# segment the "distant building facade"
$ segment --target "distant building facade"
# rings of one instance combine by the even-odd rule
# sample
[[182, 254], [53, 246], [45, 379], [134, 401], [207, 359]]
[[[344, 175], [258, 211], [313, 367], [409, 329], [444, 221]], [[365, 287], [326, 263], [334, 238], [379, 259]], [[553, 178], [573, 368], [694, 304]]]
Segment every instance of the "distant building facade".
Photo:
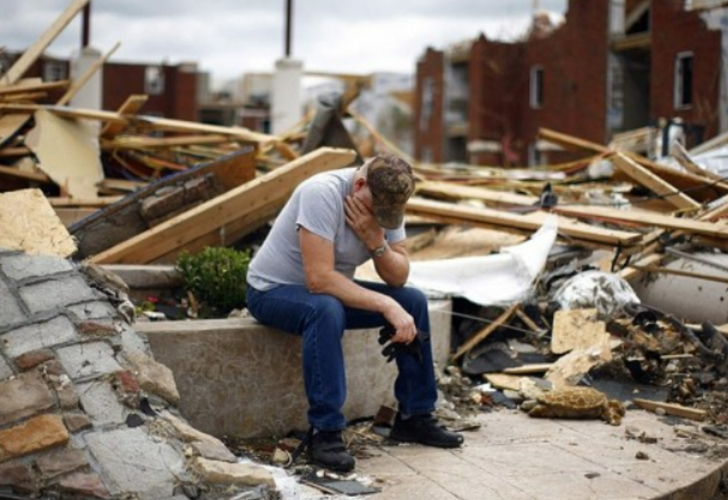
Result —
[[[147, 94], [149, 98], [141, 110], [142, 114], [193, 121], [198, 120], [198, 101], [200, 97], [199, 74], [195, 63], [182, 63], [176, 65], [108, 62], [103, 67], [102, 107], [106, 110], [117, 110], [131, 94]], [[54, 81], [70, 79], [70, 64], [68, 59], [53, 57], [43, 54], [23, 76], [27, 78], [39, 77], [46, 81]], [[22, 54], [18, 53], [12, 54], [4, 53], [0, 69], [1, 74]], [[63, 95], [63, 91], [54, 91], [40, 102], [54, 103]]]
[[445, 50], [427, 49], [418, 62], [414, 106], [415, 155], [419, 160], [439, 163], [454, 162], [494, 165], [524, 165], [567, 160], [571, 155], [537, 139], [538, 128], [545, 127], [602, 144], [607, 143], [615, 133], [655, 124], [657, 120], [679, 118], [693, 141], [710, 138], [728, 129], [727, 93], [725, 54], [728, 50], [728, 35], [721, 26], [728, 26], [728, 8], [694, 12], [688, 11], [684, 0], [570, 0], [564, 23], [553, 27], [546, 16], [536, 16], [530, 32], [522, 42], [491, 41], [484, 36]]

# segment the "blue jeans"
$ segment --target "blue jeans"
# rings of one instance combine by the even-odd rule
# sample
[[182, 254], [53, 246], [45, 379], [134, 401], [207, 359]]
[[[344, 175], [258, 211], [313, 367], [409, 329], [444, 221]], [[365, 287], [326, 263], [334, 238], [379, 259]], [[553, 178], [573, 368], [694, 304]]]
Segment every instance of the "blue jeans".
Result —
[[[263, 293], [248, 285], [247, 306], [252, 315], [262, 323], [302, 337], [304, 383], [309, 405], [308, 418], [310, 424], [318, 430], [340, 430], [346, 427], [346, 421], [342, 413], [342, 407], [346, 399], [346, 385], [342, 338], [345, 329], [359, 329], [382, 327], [387, 322], [381, 314], [344, 306], [338, 299], [330, 295], [312, 294], [303, 285], [282, 285]], [[400, 412], [407, 415], [425, 414], [434, 411], [437, 398], [437, 391], [432, 358], [431, 341], [423, 344], [423, 362], [404, 352], [396, 356], [398, 371], [394, 389]], [[430, 333], [427, 300], [423, 293], [416, 289], [407, 287], [395, 288], [383, 284], [357, 281], [359, 285], [391, 297], [413, 316], [417, 329]], [[378, 362], [385, 362], [381, 356]]]

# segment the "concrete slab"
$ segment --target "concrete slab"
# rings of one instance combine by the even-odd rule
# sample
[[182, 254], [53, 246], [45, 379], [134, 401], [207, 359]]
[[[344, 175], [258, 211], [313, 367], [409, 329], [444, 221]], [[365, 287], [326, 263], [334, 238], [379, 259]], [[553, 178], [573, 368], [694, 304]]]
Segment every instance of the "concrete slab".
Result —
[[141, 500], [172, 497], [177, 480], [183, 475], [184, 465], [184, 458], [166, 443], [158, 441], [139, 428], [102, 432], [86, 434], [85, 439], [90, 451], [103, 466], [105, 475], [115, 487], [111, 494], [137, 494]]
[[[155, 359], [172, 370], [181, 398], [179, 410], [198, 429], [216, 436], [224, 435], [246, 437], [282, 435], [293, 429], [306, 429], [306, 403], [301, 370], [301, 342], [299, 337], [266, 327], [249, 318], [223, 320], [150, 322], [134, 324], [137, 331], [147, 335]], [[394, 404], [393, 387], [396, 371], [395, 363], [386, 363], [377, 340], [377, 330], [355, 330], [344, 335], [344, 350], [347, 368], [348, 398], [344, 408], [345, 416], [349, 419], [374, 415], [382, 404]], [[450, 300], [430, 301], [433, 353], [439, 366], [445, 366], [450, 346]]]
[[[531, 419], [522, 412], [503, 410], [480, 415], [481, 430], [465, 433], [466, 441], [462, 449], [442, 450], [415, 445], [387, 446], [358, 461], [356, 472], [378, 480], [383, 492], [370, 497], [377, 500], [421, 498], [476, 500], [491, 498], [541, 500], [619, 500], [654, 499], [667, 500], [710, 499], [717, 491], [721, 477], [728, 469], [726, 459], [711, 459], [708, 455], [691, 453], [685, 450], [695, 449], [695, 440], [678, 437], [674, 428], [659, 417], [639, 410], [628, 411], [622, 426], [612, 427], [600, 421], [579, 421]], [[626, 431], [629, 427], [633, 433], [644, 431], [657, 442], [649, 444], [633, 439]], [[681, 425], [700, 435], [699, 426], [682, 420]], [[715, 441], [705, 434], [708, 449], [715, 449]], [[647, 455], [647, 460], [636, 458], [640, 451]]]
[[71, 276], [60, 279], [54, 279], [31, 285], [20, 288], [20, 296], [30, 311], [35, 314], [43, 311], [47, 311], [59, 307], [63, 307], [80, 302], [97, 298], [93, 291], [80, 276]]
[[4, 344], [7, 355], [13, 358], [17, 357], [28, 352], [76, 340], [78, 336], [74, 326], [65, 316], [58, 316], [48, 321], [35, 323], [35, 324], [12, 330], [5, 334], [0, 335], [0, 339]]
[[57, 353], [63, 366], [71, 379], [75, 381], [82, 379], [90, 379], [110, 373], [123, 370], [114, 357], [114, 352], [112, 346], [105, 342], [88, 342], [90, 343], [78, 344], [58, 349]]

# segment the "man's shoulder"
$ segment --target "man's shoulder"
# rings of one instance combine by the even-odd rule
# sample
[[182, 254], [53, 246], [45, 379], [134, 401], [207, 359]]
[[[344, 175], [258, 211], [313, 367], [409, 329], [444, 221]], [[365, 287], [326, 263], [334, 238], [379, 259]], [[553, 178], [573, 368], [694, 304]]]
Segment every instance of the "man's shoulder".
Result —
[[323, 193], [327, 192], [334, 194], [345, 196], [348, 192], [353, 169], [343, 169], [334, 171], [321, 172], [305, 180], [299, 187], [302, 190], [311, 190], [318, 191]]

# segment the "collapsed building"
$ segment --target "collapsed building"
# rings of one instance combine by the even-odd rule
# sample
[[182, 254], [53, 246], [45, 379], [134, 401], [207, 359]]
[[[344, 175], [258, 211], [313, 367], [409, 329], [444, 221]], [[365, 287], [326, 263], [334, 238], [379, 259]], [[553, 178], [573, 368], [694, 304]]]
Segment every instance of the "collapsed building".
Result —
[[601, 144], [608, 143], [619, 133], [656, 125], [660, 119], [668, 121], [687, 136], [688, 145], [693, 146], [728, 129], [726, 56], [728, 48], [724, 9], [690, 9], [683, 0], [600, 0], [588, 3], [571, 0], [563, 23], [554, 26], [545, 13], [538, 15], [524, 40], [509, 42], [493, 41], [484, 36], [455, 45], [447, 50], [428, 49], [418, 62], [414, 129], [417, 159], [434, 163], [457, 162], [481, 165], [531, 165], [559, 163], [573, 157], [539, 138], [538, 128], [552, 128]]

